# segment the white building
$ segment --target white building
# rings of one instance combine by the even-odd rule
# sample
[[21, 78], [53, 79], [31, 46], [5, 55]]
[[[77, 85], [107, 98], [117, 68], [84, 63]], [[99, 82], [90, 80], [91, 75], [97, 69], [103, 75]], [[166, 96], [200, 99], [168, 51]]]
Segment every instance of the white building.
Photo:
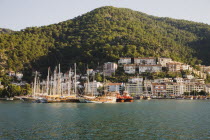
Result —
[[180, 77], [177, 77], [173, 79], [178, 83], [180, 83], [184, 82], [184, 79]]
[[189, 70], [190, 66], [191, 65], [183, 64], [182, 63], [181, 70]]
[[143, 82], [143, 78], [136, 77], [132, 77], [128, 79], [128, 83], [142, 83]]
[[210, 84], [206, 84], [205, 87], [205, 91], [210, 94]]
[[150, 72], [148, 73], [157, 72], [161, 72], [162, 70], [162, 66], [160, 65], [139, 65], [139, 72], [140, 74], [144, 72]]
[[136, 65], [134, 64], [126, 64], [125, 66], [124, 64], [124, 69], [125, 73], [131, 74], [135, 74], [136, 70]]
[[103, 84], [99, 82], [95, 81], [93, 82], [89, 82], [89, 84], [87, 83], [84, 84], [85, 88], [85, 93], [88, 94], [98, 95], [99, 93], [98, 92], [98, 88], [103, 86]]
[[127, 83], [125, 86], [125, 90], [130, 94], [140, 95], [143, 94], [143, 87], [142, 83]]
[[158, 83], [172, 82], [173, 82], [173, 79], [171, 78], [162, 78], [158, 79], [154, 79], [153, 82]]
[[210, 75], [210, 70], [208, 70], [207, 69], [206, 74]]
[[123, 64], [121, 65], [126, 64], [131, 64], [131, 58], [120, 58], [120, 60], [118, 60], [118, 64]]
[[182, 84], [184, 85], [184, 92], [190, 92], [195, 91], [199, 92], [203, 90], [204, 92], [205, 88], [205, 84], [191, 82], [190, 83], [186, 83]]
[[15, 71], [9, 71], [8, 74], [10, 76], [15, 76]]
[[108, 93], [109, 92], [117, 92], [121, 93], [122, 92], [124, 88], [124, 84], [122, 83], [109, 83], [107, 86]]
[[112, 76], [113, 72], [114, 74], [116, 70], [117, 70], [118, 66], [116, 63], [108, 62], [106, 63], [104, 63], [104, 72], [105, 76]]
[[18, 80], [20, 80], [18, 81], [22, 80], [23, 76], [23, 74], [19, 72], [17, 73], [15, 74], [17, 75], [15, 75], [17, 79]]
[[134, 64], [147, 65], [156, 65], [157, 63], [157, 59], [152, 57], [147, 57], [143, 58], [134, 58]]
[[86, 71], [88, 75], [94, 74], [94, 73], [93, 69], [87, 69], [87, 71]]
[[169, 62], [171, 63], [167, 63], [166, 66], [167, 68], [168, 66], [168, 70], [172, 72], [180, 71], [182, 68], [182, 64], [178, 62]]
[[192, 75], [183, 75], [188, 79], [194, 79], [194, 76]]

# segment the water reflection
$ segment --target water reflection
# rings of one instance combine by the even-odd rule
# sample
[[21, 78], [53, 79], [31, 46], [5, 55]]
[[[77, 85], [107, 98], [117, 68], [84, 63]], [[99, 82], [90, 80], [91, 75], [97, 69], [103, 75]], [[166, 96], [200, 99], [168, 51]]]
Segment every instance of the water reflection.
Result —
[[210, 137], [210, 126], [209, 128], [210, 120], [209, 121], [210, 113], [210, 101], [170, 100], [151, 100], [149, 101], [138, 101], [134, 103], [101, 104], [86, 104], [66, 103], [36, 104], [16, 102], [15, 103], [9, 102], [0, 102], [0, 139], [100, 139], [175, 139], [206, 139]]

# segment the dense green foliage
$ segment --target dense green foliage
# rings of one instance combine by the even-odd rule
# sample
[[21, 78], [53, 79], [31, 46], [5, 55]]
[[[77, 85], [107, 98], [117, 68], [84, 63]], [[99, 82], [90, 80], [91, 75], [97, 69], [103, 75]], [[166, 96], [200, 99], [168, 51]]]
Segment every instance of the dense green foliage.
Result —
[[7, 87], [0, 89], [0, 96], [1, 98], [4, 97], [2, 98], [7, 97], [11, 97], [23, 95], [27, 95], [31, 94], [31, 89], [29, 84], [27, 84], [24, 86], [19, 86], [11, 84], [10, 83]]
[[0, 85], [4, 86], [2, 87], [4, 88], [0, 88], [0, 98], [5, 97], [12, 97], [22, 95], [26, 95], [31, 94], [31, 90], [32, 90], [29, 84], [23, 85], [25, 86], [20, 86], [12, 84], [11, 85], [12, 80], [14, 82], [19, 82], [14, 80], [16, 79], [13, 77], [8, 76], [4, 75], [5, 76], [0, 75], [0, 80], [1, 84]]
[[9, 29], [0, 28], [0, 34], [3, 33], [12, 33], [13, 31]]
[[30, 74], [31, 69], [47, 72], [47, 66], [55, 66], [60, 62], [64, 72], [76, 61], [81, 71], [85, 69], [87, 64], [91, 67], [95, 68], [96, 66], [108, 61], [116, 61], [120, 57], [132, 57], [155, 56], [170, 57], [175, 60], [187, 63], [193, 65], [200, 63], [202, 59], [204, 64], [210, 64], [209, 58], [210, 56], [210, 26], [205, 24], [181, 20], [176, 20], [168, 18], [160, 18], [127, 9], [110, 7], [102, 7], [71, 20], [47, 26], [27, 28], [24, 30], [10, 34], [0, 34], [0, 57], [1, 61], [0, 65], [4, 68], [17, 71], [23, 69]]

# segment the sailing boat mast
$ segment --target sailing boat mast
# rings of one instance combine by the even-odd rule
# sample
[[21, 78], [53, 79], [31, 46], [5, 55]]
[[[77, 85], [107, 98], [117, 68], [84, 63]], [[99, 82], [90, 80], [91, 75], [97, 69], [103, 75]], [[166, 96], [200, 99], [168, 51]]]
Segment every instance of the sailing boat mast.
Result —
[[105, 76], [104, 67], [103, 70], [103, 89], [105, 97], [107, 93], [106, 90], [106, 85]]
[[[90, 74], [89, 71], [87, 71], [87, 88], [85, 89], [87, 89], [86, 93], [89, 94], [90, 88], [89, 75]], [[88, 69], [88, 65], [87, 68]]]
[[59, 68], [58, 79], [58, 83], [57, 88], [58, 86], [57, 91], [58, 89], [58, 94], [61, 95], [61, 74], [60, 69], [60, 65], [59, 63]]
[[75, 93], [76, 95], [77, 91], [76, 87], [77, 89], [76, 80], [77, 82], [76, 77], [76, 63], [74, 63], [75, 71], [75, 76], [74, 74], [75, 78], [74, 76], [75, 80], [74, 84], [76, 85], [74, 85]]
[[93, 77], [92, 88], [92, 96], [94, 96], [94, 75], [93, 73]]
[[57, 66], [54, 71], [54, 75], [53, 86], [53, 91], [52, 95], [55, 95], [56, 93], [56, 86], [57, 88], [56, 84], [57, 86], [56, 82], [57, 83], [56, 81], [57, 77], [56, 79], [57, 75], [56, 77], [57, 73]]
[[49, 91], [49, 95], [52, 95], [52, 83], [53, 79], [52, 81], [52, 75], [50, 78]]
[[37, 70], [35, 73], [34, 83], [34, 87], [33, 96], [35, 96], [36, 92], [36, 87], [37, 75]]
[[49, 66], [48, 71], [47, 82], [46, 86], [47, 84], [47, 89], [46, 92], [48, 96], [49, 90], [49, 81], [50, 75], [49, 74], [50, 68]]
[[71, 88], [71, 69], [70, 67], [69, 73], [68, 86], [68, 96], [70, 96]]

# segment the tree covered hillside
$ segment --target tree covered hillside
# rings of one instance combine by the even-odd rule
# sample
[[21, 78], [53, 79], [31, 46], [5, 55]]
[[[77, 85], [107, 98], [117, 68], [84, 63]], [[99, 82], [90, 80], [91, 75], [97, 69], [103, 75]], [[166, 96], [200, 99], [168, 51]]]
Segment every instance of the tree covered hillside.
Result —
[[8, 29], [0, 28], [0, 34], [3, 33], [12, 33], [13, 31]]
[[[14, 32], [11, 34], [0, 34], [0, 49], [1, 59], [0, 68], [3, 69], [9, 69], [17, 71], [23, 69], [34, 69], [42, 71], [47, 71], [47, 66], [56, 66], [59, 62], [66, 71], [76, 61], [81, 71], [88, 63], [89, 67], [94, 67], [108, 61], [116, 61], [120, 57], [141, 57], [145, 56], [166, 57], [170, 57], [178, 61], [185, 62], [192, 65], [199, 64], [202, 60], [204, 64], [210, 64], [209, 58], [210, 56], [210, 26], [205, 24], [167, 18], [160, 18], [152, 16], [139, 12], [130, 10], [130, 9], [110, 7], [101, 7], [83, 15], [70, 20], [47, 26], [39, 27], [30, 27], [18, 32]], [[3, 67], [1, 63], [5, 63]]]

